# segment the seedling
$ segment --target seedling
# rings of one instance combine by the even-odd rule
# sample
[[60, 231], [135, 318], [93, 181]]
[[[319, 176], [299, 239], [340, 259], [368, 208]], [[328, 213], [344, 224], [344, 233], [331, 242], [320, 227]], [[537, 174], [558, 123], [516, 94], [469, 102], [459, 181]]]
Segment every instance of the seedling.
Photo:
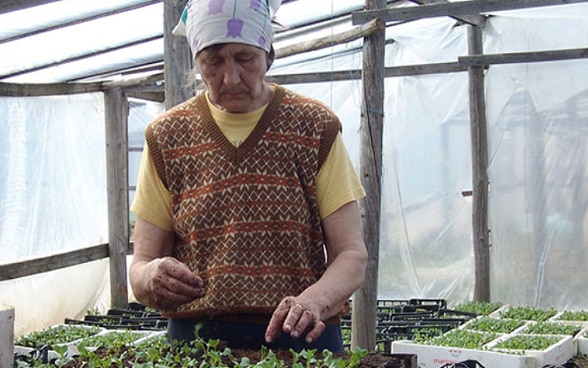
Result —
[[55, 348], [57, 344], [62, 344], [70, 342], [95, 335], [101, 331], [101, 328], [93, 326], [67, 325], [59, 325], [44, 329], [40, 331], [36, 331], [19, 338], [15, 343], [15, 345], [32, 348], [38, 348], [45, 345]]
[[471, 321], [463, 327], [467, 329], [488, 332], [501, 333], [505, 334], [510, 333], [517, 329], [525, 324], [525, 321], [521, 320], [509, 319], [499, 319], [488, 317], [482, 317]]
[[562, 323], [554, 322], [540, 322], [526, 326], [523, 332], [526, 334], [531, 334], [554, 335], [567, 335], [574, 336], [582, 329], [578, 326], [568, 325]]
[[457, 311], [470, 313], [477, 314], [483, 316], [487, 316], [498, 309], [504, 305], [500, 302], [493, 302], [495, 303], [485, 302], [471, 301], [460, 304], [456, 305], [453, 309]]
[[588, 321], [588, 311], [582, 310], [578, 310], [580, 311], [565, 311], [560, 314], [557, 318], [557, 320], [566, 321]]
[[483, 346], [497, 337], [496, 333], [481, 332], [464, 329], [456, 329], [448, 332], [443, 335], [432, 338], [423, 342], [424, 344], [448, 347], [459, 348], [478, 349], [482, 349]]
[[498, 349], [526, 350], [536, 350], [541, 351], [546, 349], [560, 341], [561, 337], [554, 336], [538, 335], [515, 335], [498, 343], [495, 347]]
[[542, 322], [547, 320], [557, 314], [557, 310], [552, 308], [548, 309], [542, 309], [533, 307], [523, 306], [512, 306], [505, 310], [500, 311], [499, 314], [501, 318], [514, 319], [526, 320]]

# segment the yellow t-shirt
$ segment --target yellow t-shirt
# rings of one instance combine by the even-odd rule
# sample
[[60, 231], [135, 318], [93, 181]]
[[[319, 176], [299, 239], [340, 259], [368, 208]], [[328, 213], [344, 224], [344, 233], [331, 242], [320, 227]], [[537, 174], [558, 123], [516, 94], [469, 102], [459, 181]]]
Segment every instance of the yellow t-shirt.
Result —
[[[329, 153], [317, 176], [317, 199], [320, 215], [323, 219], [345, 204], [360, 199], [365, 196], [365, 192], [357, 175], [348, 154], [341, 135], [339, 133]], [[157, 173], [147, 145], [145, 145], [139, 172], [137, 188], [131, 210], [139, 217], [167, 231], [173, 231], [173, 220], [171, 210], [171, 195], [161, 181]], [[265, 110], [266, 105], [257, 110], [247, 113], [238, 114], [230, 113], [220, 110], [208, 101], [209, 108], [213, 117], [228, 140], [237, 146], [243, 142], [252, 131]]]

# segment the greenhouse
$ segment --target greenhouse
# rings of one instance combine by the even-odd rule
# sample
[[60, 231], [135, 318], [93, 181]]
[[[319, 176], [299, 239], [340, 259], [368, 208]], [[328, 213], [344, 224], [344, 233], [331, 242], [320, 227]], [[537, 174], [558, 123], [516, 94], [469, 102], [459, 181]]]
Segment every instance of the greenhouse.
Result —
[[[364, 236], [369, 255], [364, 285], [353, 295], [353, 336], [357, 345], [374, 350], [375, 331], [367, 327], [376, 324], [378, 300], [446, 300], [448, 309], [471, 300], [567, 311], [588, 310], [588, 166], [588, 1], [582, 0], [387, 0], [283, 0], [276, 16], [281, 26], [275, 33], [276, 58], [267, 79], [324, 102], [341, 119], [343, 139], [367, 194], [360, 203]], [[193, 96], [199, 89], [186, 81], [193, 77], [190, 51], [185, 40], [171, 34], [187, 1], [133, 0], [19, 0], [0, 3], [0, 231], [0, 305], [11, 307], [13, 318], [11, 339], [72, 319], [137, 302], [128, 283], [128, 268], [133, 255], [134, 214], [130, 209], [135, 193], [147, 125], [167, 110]]]

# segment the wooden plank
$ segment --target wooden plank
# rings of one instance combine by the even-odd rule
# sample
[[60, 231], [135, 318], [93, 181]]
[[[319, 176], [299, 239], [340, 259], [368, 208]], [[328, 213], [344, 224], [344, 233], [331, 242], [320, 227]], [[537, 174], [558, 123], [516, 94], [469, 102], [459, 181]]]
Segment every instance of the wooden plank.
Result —
[[195, 87], [193, 83], [188, 83], [194, 78], [191, 76], [193, 65], [191, 52], [187, 41], [185, 37], [177, 37], [172, 35], [172, 31], [181, 15], [188, 0], [164, 0], [164, 66], [165, 88], [165, 107], [168, 109], [180, 103], [185, 101], [195, 95]]
[[163, 73], [158, 73], [152, 75], [140, 77], [124, 79], [121, 80], [104, 82], [102, 85], [103, 89], [105, 90], [109, 88], [121, 87], [126, 93], [143, 92], [164, 92], [164, 77]]
[[367, 23], [354, 28], [348, 31], [342, 32], [332, 36], [328, 36], [305, 42], [298, 43], [293, 45], [276, 49], [276, 58], [280, 58], [302, 53], [321, 49], [344, 43], [350, 42], [363, 37], [367, 37], [372, 34], [377, 30], [385, 29], [385, 23], [377, 18]]
[[[396, 77], [463, 72], [467, 71], [469, 66], [514, 63], [522, 63], [548, 61], [569, 60], [583, 58], [588, 58], [588, 48], [566, 49], [560, 50], [497, 54], [471, 55], [458, 57], [458, 62], [433, 63], [390, 67], [385, 68], [385, 78]], [[157, 74], [152, 76], [105, 83], [104, 84], [96, 83], [87, 84], [83, 83], [43, 84], [22, 84], [0, 83], [0, 96], [35, 96], [93, 92], [108, 88], [120, 86], [124, 88], [127, 93], [154, 92], [155, 94], [145, 99], [161, 101], [161, 96], [159, 92], [163, 91], [163, 74]], [[284, 84], [293, 84], [336, 81], [357, 80], [361, 78], [361, 70], [326, 72], [290, 74], [282, 75], [267, 75], [268, 81]]]
[[156, 102], [160, 103], [164, 103], [165, 99], [165, 96], [163, 91], [159, 92], [142, 92], [138, 91], [140, 92], [131, 92], [127, 93], [127, 96], [148, 101]]
[[447, 62], [443, 63], [436, 63], [412, 65], [392, 67], [385, 68], [385, 78], [394, 77], [413, 76], [434, 74], [455, 73], [468, 71], [467, 66], [454, 62]]
[[105, 94], [105, 122], [107, 173], [107, 189], [108, 211], [111, 302], [112, 307], [126, 307], [128, 303], [127, 271], [126, 258], [130, 235], [129, 214], [128, 169], [128, 103], [121, 87], [106, 89]]
[[0, 82], [0, 96], [22, 97], [31, 96], [45, 96], [66, 95], [82, 93], [88, 93], [97, 92], [102, 90], [102, 83], [63, 83], [41, 84], [21, 84]]
[[588, 58], [588, 48], [581, 48], [577, 49], [566, 49], [545, 51], [525, 52], [508, 53], [498, 54], [472, 55], [459, 57], [457, 61], [461, 64], [471, 66], [485, 66], [495, 64], [526, 63], [535, 62], [557, 61]]
[[[436, 63], [390, 67], [385, 68], [385, 78], [394, 77], [463, 72], [468, 71], [468, 66], [502, 64], [568, 60], [584, 58], [588, 58], [588, 48], [546, 51], [460, 56], [457, 62]], [[149, 100], [161, 102], [163, 98], [161, 94], [164, 88], [161, 81], [164, 77], [162, 73], [151, 76], [113, 82], [101, 83], [67, 83], [45, 84], [17, 84], [0, 82], [0, 96], [46, 96], [96, 92], [105, 89], [119, 86], [124, 88], [126, 92], [135, 96]], [[282, 84], [294, 84], [354, 80], [361, 79], [361, 70], [275, 75], [267, 75], [268, 80]], [[144, 91], [145, 95], [141, 96]]]
[[7, 305], [0, 302], [0, 367], [5, 367], [9, 368], [14, 366], [14, 346], [15, 338], [14, 333], [15, 307]]
[[[486, 17], [478, 15], [464, 15], [460, 16], [451, 17], [459, 21], [464, 22], [471, 25], [481, 26], [485, 26]], [[447, 0], [410, 0], [413, 2], [422, 5], [440, 3], [445, 3], [450, 2]]]
[[[121, 81], [101, 83], [68, 83], [46, 84], [20, 84], [0, 82], [0, 96], [22, 97], [27, 96], [43, 96], [64, 95], [80, 93], [88, 93], [102, 91], [110, 88], [121, 87], [128, 95], [153, 101], [162, 102], [163, 83], [159, 83], [163, 80], [163, 74], [158, 74], [153, 76], [137, 78]], [[282, 84], [295, 84], [340, 81], [355, 80], [361, 79], [361, 69], [344, 71], [274, 75], [268, 75], [266, 80]], [[466, 58], [464, 63], [450, 62], [401, 66], [385, 68], [384, 77], [395, 77], [462, 72], [466, 72], [468, 68], [468, 59]]]
[[[352, 348], [360, 347], [374, 352], [376, 343], [375, 337], [377, 293], [380, 234], [381, 195], [382, 163], [382, 152], [384, 109], [385, 33], [385, 29], [379, 29], [370, 36], [364, 39], [363, 64], [363, 91], [360, 134], [360, 179], [368, 195], [361, 201], [361, 209], [364, 238], [369, 256], [363, 284], [354, 296], [352, 310], [352, 335], [351, 342]], [[386, 7], [386, 0], [366, 0], [366, 9], [381, 9]]]
[[109, 256], [108, 248], [108, 244], [102, 244], [65, 253], [54, 254], [50, 256], [37, 258], [32, 260], [23, 261], [4, 265], [0, 265], [0, 281], [4, 281], [56, 270], [105, 258]]
[[[347, 71], [326, 72], [314, 73], [307, 73], [280, 75], [272, 75], [267, 77], [268, 81], [274, 82], [280, 84], [292, 84], [309, 83], [328, 82], [354, 80], [360, 80], [362, 74], [361, 70], [349, 70]], [[467, 72], [468, 66], [453, 62], [447, 63], [440, 63], [402, 66], [385, 68], [384, 73], [385, 78], [423, 75], [452, 73], [463, 72]]]
[[[474, 300], [490, 302], [490, 238], [488, 220], [488, 188], [489, 184], [488, 171], [488, 139], [486, 114], [484, 72], [484, 66], [471, 66], [468, 73], [469, 77], [470, 123], [472, 160], [472, 181], [473, 185], [472, 192], [472, 229], [474, 253], [475, 271]], [[482, 32], [480, 27], [474, 26], [468, 26], [468, 46], [470, 54], [483, 54]]]
[[459, 17], [469, 15], [478, 15], [482, 13], [501, 11], [515, 10], [538, 7], [561, 5], [588, 2], [588, 0], [476, 0], [472, 1], [461, 1], [431, 4], [412, 7], [390, 8], [379, 10], [366, 10], [352, 13], [352, 24], [357, 25], [366, 23], [376, 18], [380, 18], [386, 22], [392, 22], [409, 21], [427, 18], [444, 16]]

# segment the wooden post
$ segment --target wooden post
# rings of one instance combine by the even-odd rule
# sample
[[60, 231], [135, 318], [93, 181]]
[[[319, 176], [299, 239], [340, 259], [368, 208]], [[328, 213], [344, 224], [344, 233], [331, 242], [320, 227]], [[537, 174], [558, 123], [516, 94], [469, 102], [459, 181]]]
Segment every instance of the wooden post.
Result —
[[0, 367], [13, 367], [14, 350], [14, 307], [0, 303]]
[[[368, 249], [369, 256], [364, 283], [360, 289], [355, 293], [352, 309], [352, 347], [359, 347], [374, 351], [375, 345], [376, 310], [379, 254], [381, 198], [382, 152], [382, 142], [384, 111], [384, 78], [385, 56], [385, 26], [382, 20], [378, 19], [381, 25], [376, 32], [364, 39], [363, 58], [363, 94], [360, 139], [361, 148], [360, 159], [360, 177], [367, 194], [366, 198], [362, 202], [362, 218], [364, 230], [364, 240]], [[366, 9], [382, 9], [386, 7], [386, 0], [366, 0]]]
[[110, 271], [111, 303], [112, 307], [126, 307], [128, 303], [128, 289], [126, 265], [126, 257], [129, 244], [129, 226], [128, 163], [128, 106], [125, 95], [120, 87], [107, 89], [104, 94], [105, 100], [107, 176], [108, 211], [109, 237], [108, 247], [109, 251]]
[[[469, 83], [470, 117], [472, 162], [473, 201], [472, 206], [472, 227], [475, 267], [474, 301], [490, 301], [490, 237], [488, 223], [488, 151], [484, 77], [484, 65], [468, 67]], [[468, 43], [470, 55], [483, 55], [482, 31], [479, 26], [468, 26]]]
[[164, 69], [165, 91], [165, 107], [168, 109], [194, 96], [195, 91], [194, 87], [194, 83], [191, 83], [192, 58], [190, 49], [185, 37], [180, 37], [172, 35], [172, 31], [180, 19], [181, 15], [188, 0], [164, 0]]

